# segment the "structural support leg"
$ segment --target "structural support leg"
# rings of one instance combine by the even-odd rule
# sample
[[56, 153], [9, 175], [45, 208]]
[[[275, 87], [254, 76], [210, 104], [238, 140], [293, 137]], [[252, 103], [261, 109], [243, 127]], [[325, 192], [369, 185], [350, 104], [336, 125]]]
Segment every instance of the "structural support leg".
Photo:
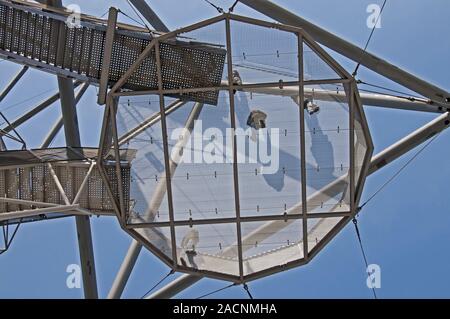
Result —
[[[94, 256], [92, 238], [90, 220], [88, 216], [76, 216], [76, 225], [79, 248], [81, 266], [83, 278], [84, 296], [88, 299], [97, 299], [98, 297]], [[75, 100], [73, 84], [72, 80], [63, 78], [58, 78], [64, 127], [65, 135], [67, 146], [76, 147], [80, 147], [81, 145], [78, 123]]]
[[99, 86], [99, 91], [97, 104], [104, 105], [106, 102], [106, 97], [108, 89], [110, 70], [112, 56], [115, 36], [118, 13], [118, 9], [111, 7], [109, 10], [108, 23], [105, 37], [105, 41], [103, 53], [103, 59], [102, 68]]
[[[80, 257], [83, 280], [84, 294], [86, 299], [94, 299], [98, 298], [94, 256], [90, 221], [88, 216], [75, 216]], [[60, 77], [58, 77], [58, 81], [62, 111], [65, 135], [67, 146], [76, 147], [80, 147], [81, 145], [75, 99], [74, 88], [72, 80]], [[47, 0], [47, 4], [57, 7], [62, 7], [62, 0]]]
[[117, 274], [110, 291], [107, 298], [110, 299], [119, 299], [124, 291], [126, 284], [136, 263], [140, 253], [142, 249], [142, 245], [133, 239], [131, 244], [123, 261], [118, 273]]

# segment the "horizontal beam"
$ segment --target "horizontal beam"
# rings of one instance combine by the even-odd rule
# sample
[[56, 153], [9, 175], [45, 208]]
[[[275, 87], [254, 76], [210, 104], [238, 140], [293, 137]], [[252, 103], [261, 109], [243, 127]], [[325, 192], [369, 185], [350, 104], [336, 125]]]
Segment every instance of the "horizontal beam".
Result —
[[[205, 87], [187, 88], [163, 89], [162, 92], [164, 95], [175, 94], [182, 96], [187, 95], [191, 93], [208, 92], [228, 91], [230, 87], [234, 90], [246, 90], [260, 88], [272, 87], [276, 86], [282, 89], [286, 87], [292, 86], [292, 87], [300, 85], [300, 81], [296, 81], [256, 83], [249, 83], [240, 85], [232, 84], [234, 83], [228, 84], [227, 82], [223, 81], [220, 86]], [[116, 97], [130, 96], [134, 96], [155, 95], [159, 94], [159, 90], [151, 90], [129, 91], [123, 91], [119, 92], [113, 91], [112, 95]], [[348, 84], [352, 81], [348, 79], [326, 79], [324, 80], [308, 80], [303, 82], [304, 85]]]
[[[332, 218], [341, 217], [348, 217], [352, 215], [348, 212], [333, 212], [329, 213], [309, 213], [305, 215], [303, 213], [297, 214], [299, 213], [272, 215], [244, 216], [240, 217], [240, 221], [244, 223], [253, 222], [276, 221], [283, 221], [305, 219], [303, 218], [312, 219]], [[217, 224], [224, 224], [237, 223], [237, 218], [229, 217], [231, 218], [199, 219], [179, 220], [175, 220], [172, 224], [177, 227], [182, 226], [208, 225]], [[150, 222], [136, 223], [126, 226], [130, 229], [162, 227], [170, 227], [171, 223], [167, 221], [168, 222]]]
[[28, 205], [38, 207], [57, 207], [62, 206], [59, 204], [49, 203], [33, 201], [17, 199], [2, 197], [0, 197], [0, 202], [11, 203], [11, 204]]
[[86, 215], [78, 211], [79, 205], [67, 205], [69, 206], [64, 206], [52, 207], [33, 209], [14, 212], [0, 213], [0, 222], [10, 220], [30, 217], [37, 216], [42, 214], [55, 213], [69, 213], [72, 215]]
[[[428, 100], [416, 98], [399, 97], [395, 96], [380, 94], [361, 92], [359, 94], [363, 105], [368, 106], [414, 111], [438, 113], [444, 113], [444, 110], [439, 106]], [[335, 101], [343, 103], [347, 102], [346, 94], [344, 90], [335, 90], [313, 89], [309, 87], [304, 87], [305, 98], [309, 99], [313, 98], [319, 101]], [[266, 87], [262, 88], [248, 88], [242, 89], [242, 91], [257, 94], [263, 94], [279, 96], [294, 97], [298, 97], [299, 91], [298, 87], [285, 87], [281, 89], [278, 87]]]

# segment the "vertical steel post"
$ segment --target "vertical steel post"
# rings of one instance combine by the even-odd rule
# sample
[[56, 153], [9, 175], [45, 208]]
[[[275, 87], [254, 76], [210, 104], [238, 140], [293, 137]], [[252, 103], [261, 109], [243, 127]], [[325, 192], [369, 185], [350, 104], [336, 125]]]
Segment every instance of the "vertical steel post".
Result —
[[[90, 299], [97, 299], [98, 297], [94, 256], [91, 229], [90, 221], [88, 216], [75, 216], [80, 257], [83, 280], [83, 285], [85, 298]], [[76, 107], [75, 106], [75, 99], [73, 81], [62, 77], [58, 77], [58, 84], [59, 88], [65, 135], [67, 146], [80, 148], [81, 144]], [[47, 0], [47, 4], [57, 7], [62, 7], [62, 0]]]
[[299, 33], [297, 38], [298, 42], [298, 59], [299, 79], [300, 83], [299, 90], [298, 102], [300, 117], [300, 147], [301, 175], [301, 193], [303, 221], [302, 227], [303, 239], [303, 243], [304, 259], [308, 261], [308, 233], [307, 222], [308, 224], [307, 214], [308, 210], [307, 209], [307, 192], [306, 188], [307, 182], [306, 157], [306, 136], [305, 138], [306, 132], [304, 102], [305, 102], [304, 93], [304, 75], [303, 36]]
[[105, 105], [109, 81], [109, 77], [113, 47], [115, 35], [116, 26], [117, 22], [118, 10], [112, 7], [109, 10], [109, 14], [104, 47], [102, 67], [100, 81], [99, 85], [98, 102], [99, 105]]

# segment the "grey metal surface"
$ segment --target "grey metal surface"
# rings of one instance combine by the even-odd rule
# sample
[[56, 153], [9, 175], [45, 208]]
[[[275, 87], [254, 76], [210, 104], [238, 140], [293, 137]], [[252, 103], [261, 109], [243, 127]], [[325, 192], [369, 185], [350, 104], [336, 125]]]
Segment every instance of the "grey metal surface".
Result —
[[[80, 149], [58, 148], [56, 149], [48, 149], [0, 152], [0, 193], [5, 194], [11, 199], [34, 201], [53, 204], [66, 205], [65, 200], [61, 195], [55, 182], [50, 176], [48, 163], [52, 163], [53, 169], [69, 201], [72, 202], [78, 192], [89, 169], [91, 160], [95, 160], [98, 149]], [[79, 198], [80, 207], [100, 214], [113, 214], [112, 204], [97, 168], [94, 167]], [[35, 208], [37, 206], [0, 203], [0, 213], [11, 212]], [[129, 191], [127, 186], [130, 182], [129, 165], [121, 165], [123, 187]], [[107, 170], [114, 179], [114, 166], [110, 165]], [[124, 159], [128, 156], [124, 154]]]
[[[31, 167], [27, 167], [19, 169], [4, 169], [0, 170], [0, 189], [4, 188], [8, 198], [28, 200], [35, 200], [50, 203], [65, 205], [64, 201], [61, 197], [53, 181], [47, 175], [49, 172], [45, 165], [40, 164]], [[112, 214], [112, 210], [110, 200], [106, 193], [105, 187], [98, 173], [94, 170], [88, 184], [87, 189], [80, 199], [80, 207], [87, 209], [93, 212]], [[58, 164], [56, 167], [57, 175], [61, 182], [66, 193], [69, 194], [69, 201], [76, 194], [87, 171], [86, 165], [76, 166]], [[18, 211], [25, 209], [31, 209], [33, 208], [25, 205], [8, 204], [0, 207], [0, 213]], [[123, 174], [126, 178], [128, 168], [123, 168]]]
[[109, 11], [107, 28], [105, 36], [105, 40], [103, 54], [103, 62], [100, 80], [99, 85], [99, 90], [97, 103], [100, 105], [104, 105], [106, 102], [106, 98], [108, 87], [109, 77], [110, 71], [111, 61], [113, 50], [115, 31], [117, 26], [118, 10], [115, 8], [110, 8]]

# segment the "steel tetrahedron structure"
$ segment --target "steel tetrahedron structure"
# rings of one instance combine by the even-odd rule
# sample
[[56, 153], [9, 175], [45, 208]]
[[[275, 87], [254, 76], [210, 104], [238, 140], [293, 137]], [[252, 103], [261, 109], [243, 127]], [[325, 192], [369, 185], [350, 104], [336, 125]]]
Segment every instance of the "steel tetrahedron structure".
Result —
[[[0, 110], [0, 225], [4, 231], [4, 247], [0, 247], [0, 255], [7, 252], [20, 224], [75, 216], [85, 298], [98, 298], [97, 283], [90, 217], [116, 218], [121, 227], [133, 240], [107, 298], [120, 298], [142, 248], [148, 249], [173, 271], [184, 274], [147, 298], [170, 298], [205, 277], [241, 284], [309, 263], [359, 212], [366, 178], [450, 126], [450, 93], [415, 76], [317, 26], [270, 1], [264, 0], [239, 0], [240, 4], [252, 8], [278, 22], [264, 21], [227, 12], [171, 32], [145, 0], [130, 0], [130, 5], [155, 29], [118, 22], [119, 9], [111, 8], [107, 19], [81, 14], [76, 25], [69, 21], [73, 13], [59, 0], [0, 0], [0, 58], [23, 67], [0, 93], [0, 104], [27, 72], [42, 72], [58, 78], [58, 91], [35, 107], [12, 120]], [[374, 146], [364, 110], [366, 106], [438, 114], [434, 120], [374, 156]], [[334, 59], [334, 52], [417, 93], [420, 98], [362, 91], [362, 82]], [[94, 86], [97, 91], [97, 104], [102, 107], [103, 118], [96, 120], [101, 131], [94, 148], [82, 144], [76, 107], [88, 88]], [[31, 146], [21, 129], [58, 100], [61, 105], [61, 114], [40, 145]], [[65, 146], [51, 147], [62, 128], [65, 138]], [[38, 125], [35, 130], [45, 129], [47, 125]]]

